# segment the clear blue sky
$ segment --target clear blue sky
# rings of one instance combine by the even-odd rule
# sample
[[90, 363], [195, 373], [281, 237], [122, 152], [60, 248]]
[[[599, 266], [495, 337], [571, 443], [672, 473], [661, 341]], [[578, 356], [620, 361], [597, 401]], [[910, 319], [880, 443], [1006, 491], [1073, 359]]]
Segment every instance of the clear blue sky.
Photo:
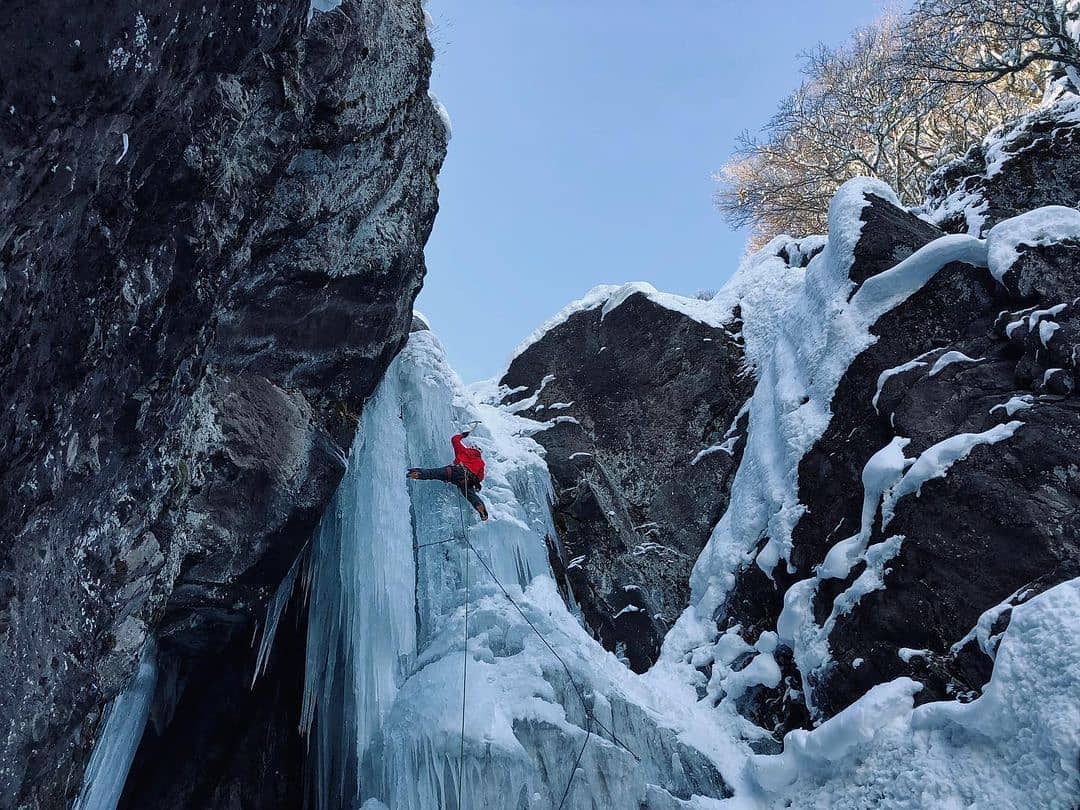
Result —
[[721, 285], [734, 270], [743, 252], [744, 235], [730, 231], [713, 206], [713, 173], [723, 165], [740, 130], [755, 129], [768, 119], [778, 100], [799, 83], [797, 54], [819, 41], [837, 43], [882, 12], [879, 0], [664, 0], [430, 0], [436, 58], [432, 87], [449, 112], [454, 132], [440, 180], [440, 211], [427, 250], [428, 276], [417, 306], [429, 317], [461, 376], [468, 382], [500, 374], [515, 346], [544, 320], [597, 284], [644, 280], [665, 291], [687, 294]]

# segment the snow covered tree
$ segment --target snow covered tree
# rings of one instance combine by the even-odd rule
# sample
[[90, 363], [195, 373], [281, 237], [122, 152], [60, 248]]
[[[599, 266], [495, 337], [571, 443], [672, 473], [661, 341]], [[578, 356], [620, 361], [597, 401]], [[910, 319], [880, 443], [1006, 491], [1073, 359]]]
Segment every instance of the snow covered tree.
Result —
[[[917, 62], [911, 42], [937, 38], [933, 45], [924, 44], [918, 52], [928, 57], [932, 47], [953, 48], [958, 58], [972, 59], [973, 40], [935, 33], [922, 5], [906, 16], [887, 14], [874, 24], [855, 33], [850, 41], [840, 48], [819, 46], [804, 55], [804, 83], [780, 104], [777, 112], [759, 134], [743, 133], [732, 158], [719, 174], [718, 207], [734, 227], [753, 226], [752, 247], [782, 231], [796, 237], [824, 230], [828, 204], [837, 187], [853, 176], [866, 175], [882, 179], [894, 187], [903, 200], [913, 204], [921, 201], [927, 176], [942, 163], [961, 154], [996, 126], [1037, 104], [1042, 95], [1041, 69], [1032, 63], [980, 84], [942, 81]], [[932, 0], [941, 6], [953, 0]]]
[[987, 87], [1036, 67], [1051, 76], [1056, 73], [1068, 78], [1074, 89], [1080, 91], [1080, 0], [917, 0], [910, 17], [911, 34], [906, 38], [904, 62], [913, 71], [930, 81], [972, 88]]

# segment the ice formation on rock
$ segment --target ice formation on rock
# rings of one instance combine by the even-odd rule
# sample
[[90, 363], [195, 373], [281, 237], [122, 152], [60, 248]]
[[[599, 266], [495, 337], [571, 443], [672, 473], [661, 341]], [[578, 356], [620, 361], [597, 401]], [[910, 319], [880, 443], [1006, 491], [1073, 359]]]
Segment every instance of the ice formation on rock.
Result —
[[[307, 564], [310, 593], [307, 675], [304, 721], [310, 741], [315, 806], [322, 808], [547, 808], [559, 806], [565, 791], [567, 808], [654, 807], [674, 807], [696, 795], [722, 797], [728, 790], [713, 760], [684, 739], [702, 720], [693, 690], [677, 685], [662, 689], [632, 673], [588, 635], [559, 595], [548, 564], [548, 544], [558, 542], [550, 515], [550, 478], [537, 444], [528, 437], [537, 424], [474, 399], [450, 369], [432, 332], [415, 332], [366, 407], [345, 478], [314, 539]], [[449, 461], [449, 436], [475, 418], [483, 422], [470, 439], [484, 451], [488, 471], [482, 491], [493, 519], [481, 524], [453, 488], [437, 482], [409, 482], [402, 473], [409, 466], [436, 466]], [[272, 605], [268, 628], [273, 631], [281, 604]]]
[[156, 643], [151, 638], [143, 648], [135, 676], [125, 689], [114, 699], [107, 709], [95, 747], [84, 776], [83, 786], [72, 810], [112, 810], [117, 806], [149, 716], [158, 676]]

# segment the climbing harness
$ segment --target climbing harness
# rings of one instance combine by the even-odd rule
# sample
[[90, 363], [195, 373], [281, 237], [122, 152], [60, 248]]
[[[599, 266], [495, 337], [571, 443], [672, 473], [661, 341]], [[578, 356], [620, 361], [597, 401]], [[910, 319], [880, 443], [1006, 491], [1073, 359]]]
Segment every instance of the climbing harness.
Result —
[[[586, 702], [582, 691], [566, 662], [539, 630], [503, 585], [489, 565], [474, 547], [468, 537], [463, 508], [459, 500], [458, 507], [463, 541], [467, 547], [464, 578], [465, 590], [464, 612], [465, 616], [465, 640], [462, 689], [462, 717], [459, 749], [460, 767], [458, 783], [458, 810], [462, 810], [462, 794], [465, 764], [464, 755], [464, 732], [466, 712], [466, 697], [468, 646], [469, 584], [469, 551], [475, 556], [506, 598], [562, 666], [581, 704], [586, 720], [586, 737], [578, 752], [557, 809], [563, 809], [579, 765], [592, 734], [594, 724], [609, 735], [613, 743], [629, 753], [637, 762], [641, 761], [639, 756], [616, 736], [614, 732], [597, 719]], [[452, 538], [414, 546], [414, 550], [454, 542], [458, 538]], [[468, 491], [468, 482], [466, 482], [466, 495]]]

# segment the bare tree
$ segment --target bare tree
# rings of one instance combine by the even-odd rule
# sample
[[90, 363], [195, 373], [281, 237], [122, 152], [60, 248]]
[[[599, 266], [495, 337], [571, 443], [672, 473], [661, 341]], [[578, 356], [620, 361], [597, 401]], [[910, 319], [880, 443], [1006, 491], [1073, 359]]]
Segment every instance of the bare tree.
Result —
[[1080, 91], [1080, 0], [918, 0], [910, 15], [910, 32], [906, 38], [904, 63], [917, 75], [930, 81], [970, 88], [989, 87], [1036, 67], [1048, 74], [1060, 73], [1069, 78], [1074, 89]]
[[[868, 175], [887, 181], [909, 204], [921, 201], [927, 176], [944, 162], [961, 154], [996, 126], [1028, 109], [1042, 98], [1040, 70], [1034, 64], [978, 85], [933, 80], [926, 70], [912, 68], [909, 39], [928, 35], [922, 18], [887, 14], [873, 25], [859, 31], [841, 48], [818, 47], [804, 55], [804, 84], [784, 100], [760, 134], [742, 134], [735, 153], [719, 176], [718, 207], [734, 227], [753, 226], [752, 246], [782, 231], [798, 237], [824, 230], [828, 203], [838, 186], [855, 175]], [[973, 47], [969, 40], [956, 40], [950, 48]]]

